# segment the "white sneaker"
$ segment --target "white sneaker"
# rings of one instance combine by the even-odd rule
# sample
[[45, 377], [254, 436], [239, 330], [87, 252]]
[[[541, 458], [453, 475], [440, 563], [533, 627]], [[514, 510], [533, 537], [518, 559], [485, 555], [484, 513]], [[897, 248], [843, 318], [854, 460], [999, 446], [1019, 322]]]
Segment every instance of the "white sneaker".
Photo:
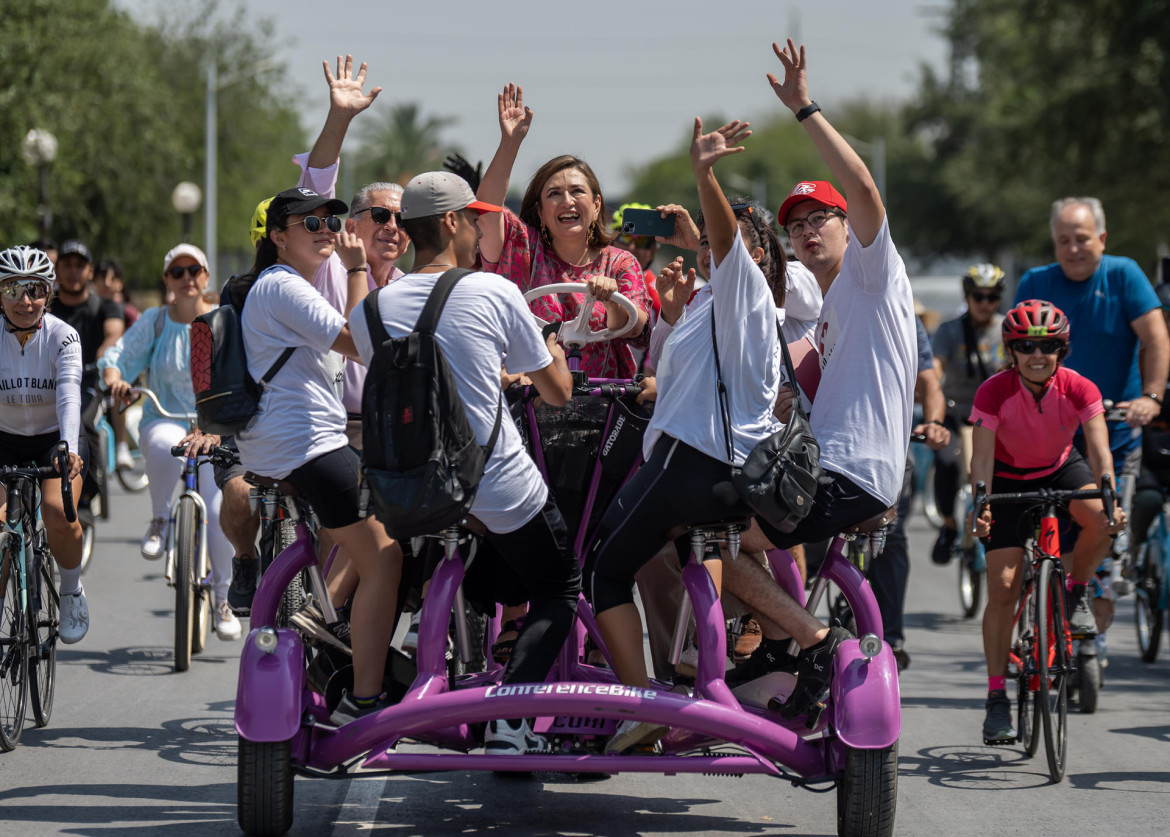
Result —
[[77, 594], [66, 594], [61, 596], [60, 607], [60, 623], [58, 633], [60, 640], [66, 644], [73, 644], [79, 642], [87, 633], [89, 626], [89, 613], [83, 587]]
[[165, 518], [157, 517], [151, 520], [147, 531], [142, 541], [140, 549], [142, 556], [147, 560], [157, 560], [162, 556], [164, 548], [164, 538], [167, 522]]
[[502, 755], [521, 755], [531, 752], [550, 752], [551, 748], [545, 738], [533, 731], [527, 719], [503, 719], [490, 721], [485, 732], [484, 742], [485, 754]]
[[404, 637], [401, 646], [401, 650], [408, 655], [413, 655], [417, 650], [419, 629], [421, 616], [421, 611], [417, 611], [412, 614], [409, 624], [408, 630]]
[[119, 470], [129, 470], [133, 468], [134, 464], [133, 457], [126, 442], [119, 442], [116, 446], [115, 458], [116, 462], [116, 468]]
[[242, 634], [241, 625], [225, 598], [218, 606], [215, 613], [215, 633], [221, 641], [230, 641], [239, 640]]
[[636, 747], [659, 749], [658, 742], [669, 730], [669, 726], [630, 719], [621, 722], [607, 744], [606, 749], [606, 754], [621, 753]]

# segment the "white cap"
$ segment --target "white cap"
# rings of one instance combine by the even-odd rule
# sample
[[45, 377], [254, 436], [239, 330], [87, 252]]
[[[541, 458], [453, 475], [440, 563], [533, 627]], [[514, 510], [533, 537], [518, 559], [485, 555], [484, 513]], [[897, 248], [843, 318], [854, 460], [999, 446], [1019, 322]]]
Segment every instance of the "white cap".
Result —
[[181, 256], [188, 256], [194, 258], [204, 269], [209, 271], [209, 266], [207, 258], [203, 251], [199, 248], [189, 243], [182, 243], [169, 250], [164, 258], [164, 263], [163, 272], [165, 273], [169, 268], [174, 260]]

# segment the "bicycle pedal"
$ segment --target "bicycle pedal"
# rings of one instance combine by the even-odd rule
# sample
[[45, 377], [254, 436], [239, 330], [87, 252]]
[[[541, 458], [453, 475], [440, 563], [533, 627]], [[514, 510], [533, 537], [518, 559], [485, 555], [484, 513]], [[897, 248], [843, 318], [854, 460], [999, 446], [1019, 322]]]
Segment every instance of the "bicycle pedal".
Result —
[[983, 742], [985, 746], [1004, 747], [1011, 747], [1019, 741], [1018, 736], [1017, 738], [1003, 739], [993, 739], [983, 738]]

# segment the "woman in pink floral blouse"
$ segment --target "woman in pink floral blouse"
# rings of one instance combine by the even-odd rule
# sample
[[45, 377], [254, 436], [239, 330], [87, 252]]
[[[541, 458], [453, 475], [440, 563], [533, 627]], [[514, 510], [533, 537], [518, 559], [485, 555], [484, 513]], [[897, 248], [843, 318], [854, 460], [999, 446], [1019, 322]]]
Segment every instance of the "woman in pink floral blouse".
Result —
[[[507, 210], [491, 220], [481, 220], [480, 253], [485, 270], [493, 271], [513, 281], [524, 292], [540, 286], [576, 281], [587, 285], [597, 301], [589, 322], [593, 330], [624, 328], [629, 314], [610, 298], [616, 292], [630, 299], [638, 308], [639, 326], [626, 338], [590, 344], [582, 347], [582, 369], [592, 377], [632, 378], [638, 370], [631, 349], [646, 349], [650, 343], [649, 314], [651, 306], [640, 267], [632, 254], [610, 245], [606, 229], [607, 214], [600, 187], [591, 168], [583, 160], [564, 154], [545, 163], [531, 179], [523, 199], [519, 216]], [[531, 124], [533, 112], [524, 106], [521, 87], [509, 83], [498, 97], [501, 143], [480, 184], [478, 198], [502, 206], [517, 152]], [[585, 296], [561, 294], [538, 298], [529, 304], [534, 314], [550, 322], [575, 319]]]

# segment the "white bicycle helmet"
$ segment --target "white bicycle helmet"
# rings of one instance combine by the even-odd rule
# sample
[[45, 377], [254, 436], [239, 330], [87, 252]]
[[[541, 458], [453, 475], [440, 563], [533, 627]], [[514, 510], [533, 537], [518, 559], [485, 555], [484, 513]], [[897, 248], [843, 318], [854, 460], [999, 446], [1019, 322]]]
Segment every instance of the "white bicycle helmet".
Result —
[[39, 279], [52, 286], [56, 279], [54, 266], [46, 253], [36, 248], [23, 245], [0, 251], [0, 282], [10, 278], [26, 278]]

